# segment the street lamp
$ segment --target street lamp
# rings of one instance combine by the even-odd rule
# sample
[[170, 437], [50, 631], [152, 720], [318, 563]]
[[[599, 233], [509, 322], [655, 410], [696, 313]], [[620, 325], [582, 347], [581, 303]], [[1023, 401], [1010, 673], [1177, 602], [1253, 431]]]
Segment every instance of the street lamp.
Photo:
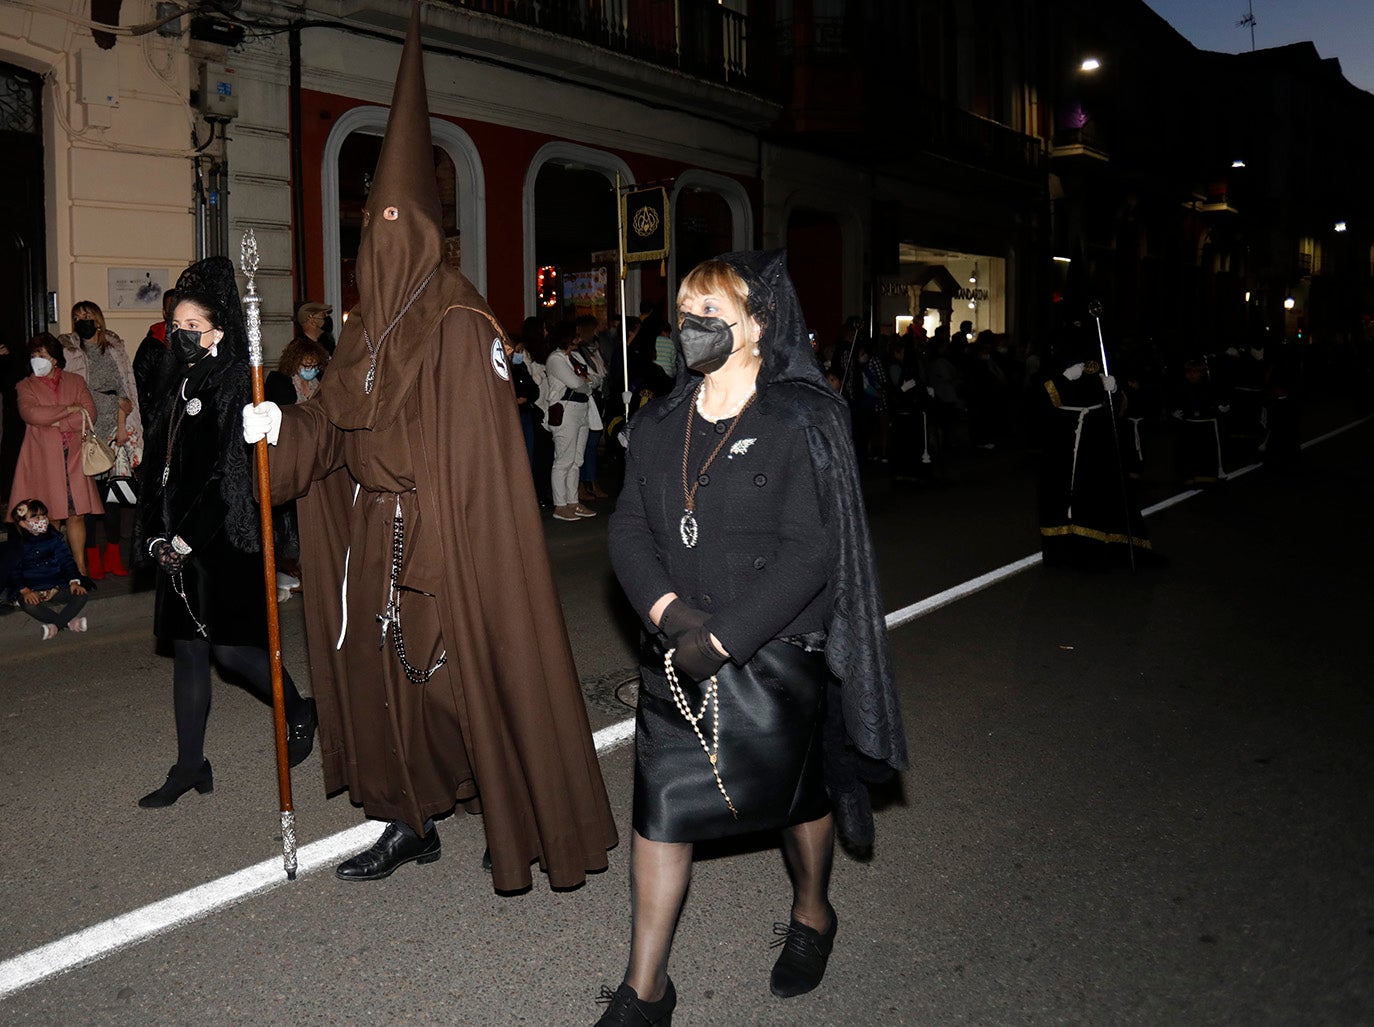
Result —
[[1284, 301], [1284, 310], [1292, 310], [1295, 306], [1295, 299], [1289, 295]]
[[1240, 159], [1236, 159], [1231, 162], [1231, 167], [1234, 169], [1242, 169], [1246, 167], [1245, 161]]
[[1347, 223], [1344, 221], [1337, 221], [1334, 226], [1334, 231], [1338, 233], [1343, 233], [1347, 231]]
[[1080, 72], [1091, 73], [1100, 69], [1101, 65], [1101, 61], [1092, 55], [1083, 59], [1079, 67]]

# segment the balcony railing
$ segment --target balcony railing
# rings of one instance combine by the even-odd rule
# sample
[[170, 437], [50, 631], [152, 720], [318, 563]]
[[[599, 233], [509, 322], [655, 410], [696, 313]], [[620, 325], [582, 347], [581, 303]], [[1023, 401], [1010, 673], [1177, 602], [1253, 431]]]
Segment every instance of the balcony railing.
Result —
[[767, 84], [760, 73], [764, 64], [749, 31], [751, 19], [712, 0], [446, 0], [454, 7], [499, 17], [684, 72], [695, 77], [755, 92], [761, 92]]
[[1040, 141], [999, 123], [945, 102], [929, 99], [918, 105], [916, 142], [920, 148], [956, 159], [961, 162], [1013, 174], [1034, 176], [1042, 166], [1044, 151]]

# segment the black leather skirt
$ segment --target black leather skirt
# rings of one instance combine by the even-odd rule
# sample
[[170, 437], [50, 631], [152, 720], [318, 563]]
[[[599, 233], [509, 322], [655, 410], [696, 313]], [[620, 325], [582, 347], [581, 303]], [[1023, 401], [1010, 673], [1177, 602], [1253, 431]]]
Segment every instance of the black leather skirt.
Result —
[[[633, 816], [634, 829], [650, 841], [693, 842], [783, 827], [819, 819], [831, 810], [824, 786], [822, 736], [828, 668], [823, 653], [778, 640], [768, 643], [742, 668], [727, 662], [718, 674], [720, 716], [718, 770], [739, 816], [732, 815], [696, 734], [674, 703], [664, 674], [662, 649], [651, 639], [641, 651], [641, 678], [636, 729], [636, 765]], [[680, 680], [694, 713], [700, 711], [704, 684]], [[708, 745], [712, 743], [712, 717], [710, 709], [699, 726]]]

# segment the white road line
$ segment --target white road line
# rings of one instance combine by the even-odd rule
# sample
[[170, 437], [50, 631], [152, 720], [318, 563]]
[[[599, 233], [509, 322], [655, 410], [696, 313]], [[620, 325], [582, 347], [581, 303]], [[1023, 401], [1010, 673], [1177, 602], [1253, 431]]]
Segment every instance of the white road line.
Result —
[[[250, 897], [286, 883], [280, 858], [273, 858], [216, 880], [89, 927], [0, 963], [0, 999], [50, 977], [98, 960], [124, 948], [166, 932]], [[887, 628], [894, 629], [1007, 579], [1042, 562], [1038, 552], [886, 615]], [[304, 875], [332, 865], [376, 840], [377, 824], [366, 822], [298, 849], [298, 875]], [[593, 738], [598, 755], [613, 751], [634, 738], [634, 717], [598, 729]], [[1201, 490], [1187, 490], [1143, 510], [1146, 517], [1198, 495]], [[1303, 444], [1304, 449], [1328, 440], [1370, 420], [1369, 415]], [[1256, 463], [1229, 474], [1234, 478], [1258, 468]]]

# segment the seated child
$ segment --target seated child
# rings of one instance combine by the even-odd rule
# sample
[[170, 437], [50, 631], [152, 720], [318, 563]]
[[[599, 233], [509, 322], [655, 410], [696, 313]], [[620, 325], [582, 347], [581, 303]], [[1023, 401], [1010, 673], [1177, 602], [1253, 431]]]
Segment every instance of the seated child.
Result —
[[[18, 527], [20, 554], [6, 584], [6, 600], [17, 603], [24, 612], [42, 623], [42, 640], [51, 640], [63, 626], [78, 632], [87, 631], [87, 618], [79, 615], [87, 600], [87, 590], [82, 586], [75, 560], [66, 540], [49, 522], [47, 507], [38, 499], [27, 499], [16, 504], [11, 511], [11, 520]], [[60, 609], [51, 607], [49, 603], [60, 604]]]

